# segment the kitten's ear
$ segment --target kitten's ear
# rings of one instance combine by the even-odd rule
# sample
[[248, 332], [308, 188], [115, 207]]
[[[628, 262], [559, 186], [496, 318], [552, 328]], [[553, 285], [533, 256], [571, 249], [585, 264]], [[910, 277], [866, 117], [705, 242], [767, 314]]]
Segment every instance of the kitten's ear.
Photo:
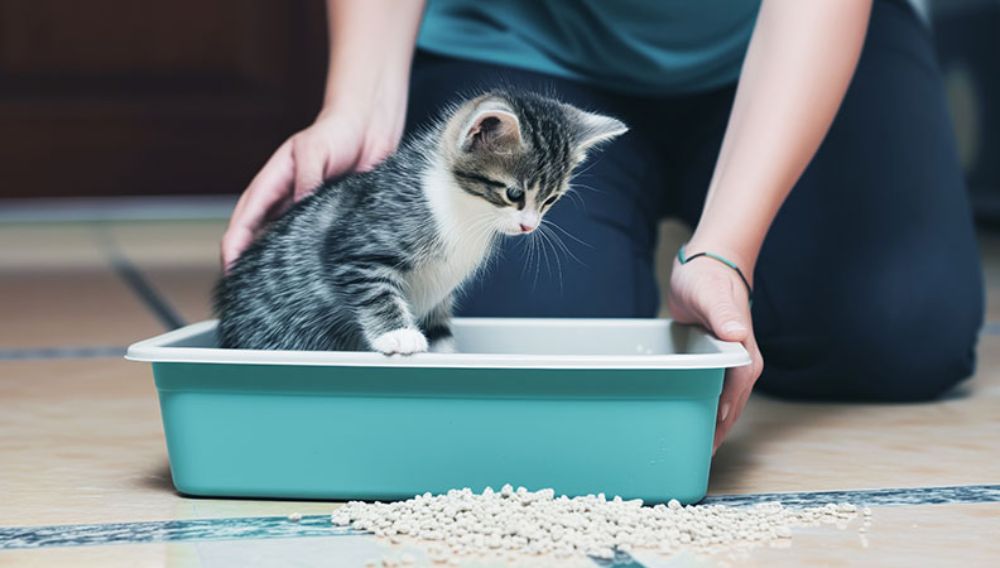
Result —
[[519, 120], [513, 112], [496, 104], [482, 104], [473, 111], [471, 116], [465, 123], [459, 143], [460, 149], [465, 152], [488, 151], [500, 154], [511, 154], [521, 145], [521, 133]]
[[572, 108], [575, 128], [574, 139], [579, 149], [584, 151], [598, 144], [608, 141], [621, 135], [630, 129], [620, 120], [608, 116]]

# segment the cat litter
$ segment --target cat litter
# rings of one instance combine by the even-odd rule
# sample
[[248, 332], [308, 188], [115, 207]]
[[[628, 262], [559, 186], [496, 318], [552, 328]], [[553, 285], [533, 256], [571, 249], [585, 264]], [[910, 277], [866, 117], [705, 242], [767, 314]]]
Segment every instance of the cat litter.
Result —
[[844, 526], [858, 515], [856, 505], [844, 503], [805, 508], [786, 508], [779, 501], [741, 507], [719, 505], [683, 506], [677, 500], [646, 507], [642, 500], [609, 499], [603, 494], [576, 497], [556, 496], [552, 488], [535, 491], [505, 485], [499, 492], [488, 487], [478, 495], [467, 488], [436, 495], [425, 493], [408, 500], [390, 503], [351, 501], [335, 511], [330, 519], [334, 525], [365, 531], [394, 542], [420, 545], [434, 563], [442, 563], [464, 556], [501, 556], [511, 560], [549, 555], [563, 559], [580, 558], [585, 555], [600, 560], [613, 560], [618, 554], [647, 549], [666, 556], [686, 550], [700, 555], [780, 543], [791, 538], [793, 528], [831, 524]]

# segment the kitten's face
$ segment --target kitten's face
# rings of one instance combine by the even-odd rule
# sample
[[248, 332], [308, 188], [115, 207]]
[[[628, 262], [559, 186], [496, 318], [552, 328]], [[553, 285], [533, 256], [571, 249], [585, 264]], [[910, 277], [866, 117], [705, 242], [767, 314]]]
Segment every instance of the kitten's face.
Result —
[[585, 159], [587, 150], [599, 143], [616, 137], [627, 131], [627, 127], [616, 119], [584, 111], [554, 100], [531, 94], [492, 93], [472, 100], [458, 111], [449, 130], [450, 137], [457, 142], [450, 161], [451, 174], [462, 191], [485, 201], [490, 207], [486, 217], [496, 231], [510, 235], [528, 234], [538, 228], [547, 212], [568, 190], [573, 169]]

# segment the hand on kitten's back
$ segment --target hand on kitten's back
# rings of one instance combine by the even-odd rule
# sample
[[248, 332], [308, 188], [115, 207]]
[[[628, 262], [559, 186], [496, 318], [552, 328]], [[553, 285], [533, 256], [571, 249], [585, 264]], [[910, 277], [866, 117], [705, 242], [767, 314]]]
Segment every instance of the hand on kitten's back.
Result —
[[235, 208], [221, 243], [221, 259], [226, 271], [252, 243], [268, 222], [280, 217], [296, 202], [310, 194], [326, 180], [351, 172], [370, 170], [395, 150], [401, 137], [404, 115], [394, 107], [383, 109], [370, 109], [371, 102], [360, 101], [355, 104], [344, 106], [322, 113], [313, 124], [289, 138], [275, 152], [242, 194]]
[[544, 216], [570, 188], [570, 176], [592, 147], [622, 134], [628, 129], [622, 122], [533, 93], [491, 92], [446, 110], [441, 118], [374, 169], [325, 184], [282, 216], [241, 256], [217, 287], [215, 304], [219, 319], [217, 334], [221, 346], [230, 348], [304, 350], [368, 350], [405, 355], [426, 351], [431, 338], [434, 352], [452, 349], [450, 325], [452, 294], [483, 265], [499, 238], [527, 234], [543, 228]]

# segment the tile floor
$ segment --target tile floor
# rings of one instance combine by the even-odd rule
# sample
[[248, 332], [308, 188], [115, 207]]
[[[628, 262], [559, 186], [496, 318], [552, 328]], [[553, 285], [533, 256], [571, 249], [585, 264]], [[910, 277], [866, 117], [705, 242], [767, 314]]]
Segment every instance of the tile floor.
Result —
[[[380, 553], [382, 544], [364, 536], [314, 536], [303, 526], [237, 538], [215, 529], [298, 511], [310, 516], [328, 514], [335, 504], [321, 503], [183, 498], [172, 490], [155, 392], [148, 367], [120, 359], [126, 344], [159, 333], [173, 322], [205, 320], [209, 314], [208, 294], [217, 272], [217, 242], [223, 227], [222, 220], [38, 224], [0, 223], [0, 566], [233, 566], [266, 565], [352, 566]], [[710, 490], [712, 497], [794, 491], [798, 498], [813, 499], [827, 491], [900, 490], [846, 495], [876, 503], [872, 529], [862, 536], [855, 528], [798, 531], [788, 548], [760, 548], [739, 559], [678, 557], [666, 562], [636, 553], [633, 565], [847, 566], [1000, 565], [1000, 236], [982, 236], [989, 293], [988, 324], [980, 344], [980, 368], [976, 377], [942, 402], [913, 405], [798, 405], [755, 396], [739, 428], [714, 461]], [[668, 240], [683, 234], [675, 227], [664, 233]]]

